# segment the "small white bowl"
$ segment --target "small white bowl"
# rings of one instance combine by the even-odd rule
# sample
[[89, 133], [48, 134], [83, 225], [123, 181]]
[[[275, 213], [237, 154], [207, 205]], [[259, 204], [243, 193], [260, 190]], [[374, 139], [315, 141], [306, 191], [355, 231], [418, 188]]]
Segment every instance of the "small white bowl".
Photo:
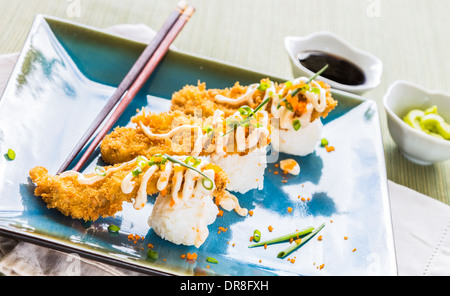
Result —
[[450, 141], [437, 138], [415, 129], [405, 123], [402, 119], [411, 109], [424, 109], [437, 105], [439, 114], [443, 117], [446, 122], [450, 122], [450, 94], [437, 91], [431, 91], [418, 86], [410, 82], [400, 80], [393, 83], [389, 88], [383, 100], [384, 107], [387, 113], [387, 120], [389, 132], [403, 155], [408, 159], [415, 163], [423, 165], [429, 165], [450, 159]]
[[382, 62], [376, 57], [371, 54], [358, 49], [352, 46], [331, 32], [318, 32], [307, 36], [301, 37], [289, 36], [285, 37], [285, 48], [289, 55], [294, 77], [299, 77], [303, 76], [310, 77], [315, 73], [302, 65], [298, 59], [299, 53], [306, 51], [320, 51], [338, 56], [347, 60], [358, 66], [364, 73], [366, 80], [364, 84], [356, 85], [348, 85], [339, 83], [321, 76], [321, 80], [327, 83], [333, 88], [360, 95], [371, 89], [375, 88], [380, 84], [382, 71]]

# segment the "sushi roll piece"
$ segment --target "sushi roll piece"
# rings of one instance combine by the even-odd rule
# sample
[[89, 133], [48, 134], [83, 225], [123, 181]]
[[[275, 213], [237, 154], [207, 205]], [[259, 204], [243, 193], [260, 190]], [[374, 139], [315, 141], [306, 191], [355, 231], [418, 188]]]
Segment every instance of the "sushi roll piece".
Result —
[[133, 207], [138, 210], [142, 209], [146, 204], [148, 195], [158, 194], [171, 196], [176, 203], [180, 199], [186, 202], [191, 196], [200, 195], [207, 195], [214, 199], [214, 203], [219, 206], [224, 205], [226, 210], [234, 210], [242, 215], [246, 215], [246, 210], [241, 208], [236, 197], [228, 192], [226, 187], [229, 182], [228, 176], [220, 167], [211, 163], [206, 159], [188, 156], [172, 156], [159, 154], [151, 157], [139, 156], [130, 161], [112, 166], [102, 167], [97, 167], [95, 172], [86, 174], [73, 171], [66, 171], [58, 175], [50, 175], [47, 169], [41, 166], [35, 167], [30, 170], [30, 177], [36, 186], [34, 195], [42, 197], [48, 208], [55, 208], [64, 214], [73, 218], [93, 221], [101, 217], [111, 216], [122, 210], [122, 204], [126, 202], [133, 203]]
[[155, 155], [148, 159], [144, 156], [140, 156], [130, 161], [113, 166], [97, 168], [95, 173], [85, 174], [73, 171], [67, 171], [55, 176], [49, 174], [45, 167], [36, 167], [30, 170], [30, 177], [36, 185], [35, 194], [41, 197], [47, 204], [48, 208], [55, 208], [65, 215], [87, 221], [110, 216], [122, 210], [122, 203], [131, 202], [136, 210], [143, 209], [147, 202], [148, 195], [158, 195], [148, 220], [149, 224], [159, 236], [176, 244], [192, 245], [199, 247], [204, 243], [209, 234], [208, 225], [214, 222], [221, 206], [228, 211], [234, 210], [240, 215], [244, 216], [248, 213], [247, 209], [240, 207], [238, 199], [227, 191], [228, 177], [222, 169], [204, 159], [188, 156]]
[[198, 248], [205, 242], [209, 234], [208, 225], [214, 223], [219, 212], [217, 205], [213, 201], [212, 197], [209, 195], [196, 194], [186, 200], [181, 200], [177, 202], [170, 196], [166, 195], [157, 197], [150, 216], [148, 220], [148, 224], [158, 236], [175, 244], [192, 245]]
[[337, 101], [333, 99], [329, 84], [311, 78], [302, 77], [283, 83], [276, 83], [266, 78], [257, 83], [242, 87], [238, 82], [232, 88], [218, 89], [207, 89], [205, 83], [200, 83], [196, 86], [188, 85], [179, 91], [173, 94], [171, 102], [171, 110], [181, 111], [187, 114], [192, 114], [199, 109], [206, 115], [212, 115], [217, 110], [221, 110], [227, 116], [231, 115], [244, 105], [254, 108], [267, 99], [271, 100], [261, 109], [268, 112], [273, 129], [272, 145], [275, 150], [293, 155], [304, 156], [313, 152], [321, 136], [323, 125], [320, 119], [326, 117], [337, 105]]
[[277, 91], [277, 95], [273, 96], [270, 112], [272, 116], [272, 120], [277, 119], [279, 136], [274, 139], [273, 145], [275, 150], [285, 153], [298, 156], [305, 156], [311, 154], [315, 149], [321, 138], [323, 127], [321, 118], [325, 118], [332, 109], [338, 104], [332, 97], [329, 85], [319, 81], [309, 81], [307, 77], [302, 77], [286, 83]]
[[160, 113], [147, 113], [144, 109], [130, 120], [135, 125], [131, 127], [119, 127], [105, 137], [100, 146], [102, 158], [108, 163], [113, 164], [127, 161], [137, 155], [147, 156], [157, 153], [166, 153], [172, 155], [186, 155], [206, 158], [223, 169], [229, 178], [228, 190], [243, 193], [253, 189], [263, 189], [264, 171], [267, 165], [266, 158], [266, 150], [271, 140], [271, 130], [268, 112], [244, 106], [227, 117], [223, 111], [217, 110], [210, 117], [195, 116], [176, 111]]

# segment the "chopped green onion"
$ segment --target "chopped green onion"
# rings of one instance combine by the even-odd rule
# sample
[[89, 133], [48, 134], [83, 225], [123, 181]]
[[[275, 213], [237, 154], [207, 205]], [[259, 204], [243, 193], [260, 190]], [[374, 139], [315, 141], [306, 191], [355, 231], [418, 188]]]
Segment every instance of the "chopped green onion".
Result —
[[14, 160], [16, 156], [16, 154], [14, 150], [10, 149], [8, 149], [7, 154], [7, 155], [10, 160]]
[[94, 171], [95, 173], [96, 174], [100, 176], [106, 176], [106, 172], [105, 168], [100, 166], [96, 166]]
[[288, 87], [292, 86], [292, 81], [287, 81], [286, 83], [285, 81], [285, 86]]
[[281, 103], [284, 102], [284, 104], [285, 102], [284, 107], [287, 109], [292, 112], [293, 112], [293, 108], [291, 103], [286, 101], [288, 100], [286, 98], [282, 98], [284, 99], [280, 100], [277, 106], [277, 110], [278, 109], [281, 107]]
[[293, 112], [293, 108], [291, 103], [289, 102], [285, 102], [285, 105], [286, 109], [287, 109], [292, 112]]
[[209, 126], [203, 127], [203, 131], [205, 131], [208, 135], [213, 129], [212, 125], [207, 125]]
[[[202, 172], [194, 167], [193, 167], [166, 154], [164, 154], [164, 157], [174, 163], [180, 164], [180, 165], [192, 170], [193, 170], [203, 176], [205, 179], [203, 179], [202, 184], [205, 188], [205, 189], [210, 190], [214, 187], [214, 182], [207, 176]], [[207, 187], [204, 182], [206, 178], [206, 180], [208, 180], [212, 186], [211, 187]]]
[[120, 227], [113, 224], [112, 224], [108, 226], [108, 231], [111, 232], [115, 233], [119, 231], [120, 229]]
[[[212, 181], [208, 178], [209, 179], [203, 179], [202, 181], [202, 185], [203, 185], [205, 189], [210, 190], [214, 187], [214, 185]], [[206, 183], [209, 182], [209, 185], [204, 184]]]
[[301, 124], [299, 119], [295, 119], [293, 122], [293, 127], [295, 131], [297, 131], [301, 128]]
[[214, 258], [210, 257], [208, 257], [207, 256], [206, 261], [210, 263], [218, 264], [218, 260]]
[[149, 162], [148, 159], [142, 156], [138, 156], [136, 160], [138, 166], [142, 168], [146, 166], [148, 163]]
[[254, 244], [249, 246], [249, 248], [260, 246], [264, 246], [266, 243], [267, 245], [281, 242], [289, 240], [292, 238], [295, 238], [304, 236], [312, 232], [315, 229], [312, 227], [308, 227], [304, 229], [296, 232], [285, 235], [275, 238]]
[[266, 89], [270, 87], [270, 82], [264, 82], [260, 83], [260, 84], [257, 89], [261, 91], [265, 91]]
[[261, 238], [261, 234], [259, 230], [255, 229], [253, 235], [253, 241], [258, 242], [259, 242]]
[[271, 97], [269, 97], [266, 99], [251, 112], [249, 114], [245, 119], [239, 122], [235, 121], [231, 122], [234, 124], [232, 125], [230, 124], [228, 120], [227, 121], [227, 125], [230, 126], [234, 127], [223, 135], [224, 136], [232, 132], [239, 126], [248, 126], [248, 123], [251, 117], [255, 115], [265, 104], [267, 104]]
[[238, 109], [238, 110], [241, 115], [249, 115], [254, 112], [249, 106], [243, 106]]
[[[151, 166], [156, 164], [159, 165], [164, 165], [167, 160], [166, 156], [165, 156], [161, 154], [155, 154], [150, 158], [149, 165]], [[161, 158], [161, 160], [157, 159], [155, 158]]]
[[321, 140], [321, 146], [324, 147], [328, 145], [329, 143], [327, 139], [323, 138]]
[[316, 229], [312, 232], [310, 233], [299, 241], [294, 240], [294, 242], [288, 247], [284, 250], [278, 253], [277, 257], [279, 258], [283, 258], [287, 256], [294, 251], [299, 247], [304, 244], [321, 230], [325, 225], [326, 224], [322, 224]]
[[[188, 156], [185, 160], [184, 162], [189, 165], [193, 165], [191, 166], [196, 167], [201, 163], [201, 160], [198, 158], [193, 156]], [[195, 161], [193, 162], [193, 164], [191, 160]]]
[[313, 87], [310, 91], [314, 93], [319, 95], [320, 93], [320, 89], [316, 87]]
[[155, 260], [159, 259], [158, 258], [158, 252], [155, 251], [151, 249], [148, 249], [147, 251], [147, 255], [150, 259]]
[[133, 169], [132, 173], [133, 177], [135, 177], [139, 175], [139, 174], [143, 172], [142, 171], [141, 167], [137, 166], [139, 167], [137, 167], [134, 169]]

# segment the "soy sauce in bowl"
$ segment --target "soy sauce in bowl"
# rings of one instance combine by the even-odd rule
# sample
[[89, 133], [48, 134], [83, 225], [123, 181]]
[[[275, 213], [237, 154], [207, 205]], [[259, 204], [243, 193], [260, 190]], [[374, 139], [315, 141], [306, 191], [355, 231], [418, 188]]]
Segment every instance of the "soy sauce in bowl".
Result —
[[320, 51], [304, 51], [299, 54], [298, 57], [299, 62], [305, 67], [315, 73], [328, 64], [328, 68], [321, 74], [321, 76], [342, 84], [349, 85], [360, 85], [365, 83], [366, 77], [363, 71], [353, 63], [341, 57]]

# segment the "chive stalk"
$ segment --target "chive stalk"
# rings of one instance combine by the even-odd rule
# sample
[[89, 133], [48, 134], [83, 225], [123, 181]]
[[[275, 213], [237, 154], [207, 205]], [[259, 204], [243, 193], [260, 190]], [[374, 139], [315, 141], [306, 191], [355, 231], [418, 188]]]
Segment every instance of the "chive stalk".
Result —
[[[305, 83], [305, 84], [309, 84], [310, 83], [314, 80], [320, 75], [328, 68], [328, 64], [326, 65], [314, 75], [308, 79]], [[298, 88], [292, 92], [291, 95], [291, 96], [295, 96], [301, 89], [302, 88]]]
[[293, 233], [292, 233], [278, 237], [268, 240], [256, 243], [249, 246], [248, 247], [250, 248], [272, 244], [286, 241], [292, 239], [290, 238], [295, 238], [304, 236], [312, 232], [315, 229], [312, 227], [308, 227], [304, 229]]
[[277, 257], [279, 258], [283, 258], [289, 255], [290, 254], [302, 245], [306, 243], [310, 239], [318, 233], [325, 225], [326, 224], [323, 224], [303, 238], [299, 240], [294, 240], [294, 242], [290, 244], [290, 246], [278, 253]]

